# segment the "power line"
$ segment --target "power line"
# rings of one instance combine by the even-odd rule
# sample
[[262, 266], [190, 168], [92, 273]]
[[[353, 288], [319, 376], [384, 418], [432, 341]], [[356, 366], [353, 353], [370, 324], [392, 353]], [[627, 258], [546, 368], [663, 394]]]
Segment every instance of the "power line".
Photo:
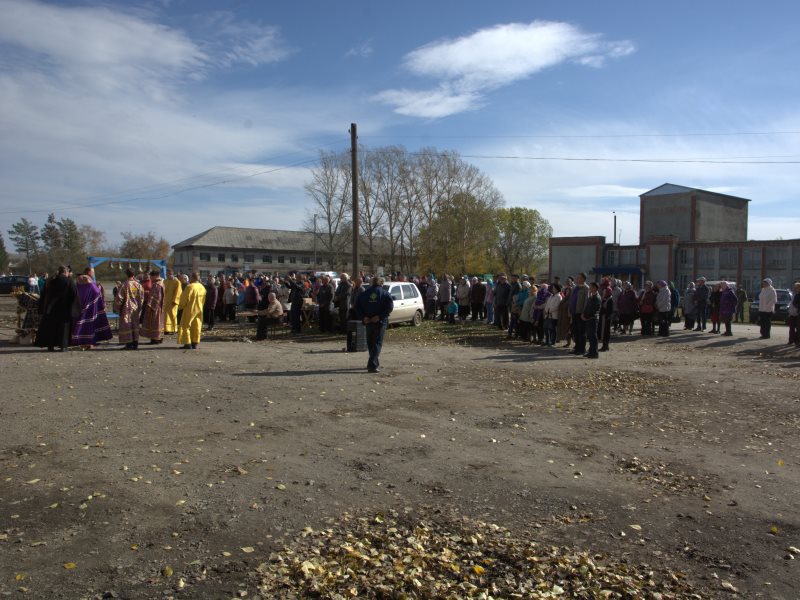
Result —
[[[59, 207], [57, 210], [71, 210], [120, 204], [136, 201], [150, 201], [178, 195], [190, 191], [194, 191], [213, 187], [283, 170], [294, 167], [316, 162], [320, 159], [315, 158], [313, 159], [308, 159], [287, 165], [270, 169], [262, 170], [206, 184], [198, 185], [167, 192], [153, 196], [140, 196], [129, 198], [91, 203]], [[13, 210], [0, 211], [0, 214], [7, 214], [30, 213], [53, 212], [53, 208], [41, 209]]]
[[[150, 200], [159, 199], [186, 192], [224, 184], [305, 164], [319, 160], [315, 158], [268, 170], [260, 170], [243, 174], [239, 176], [205, 184], [200, 184], [171, 191], [167, 190], [160, 192], [161, 188], [184, 182], [236, 172], [232, 167], [192, 175], [143, 187], [124, 190], [113, 194], [92, 196], [86, 198], [87, 203], [83, 203], [76, 205], [68, 205], [47, 209], [26, 209], [16, 208], [4, 210], [0, 210], [0, 214], [40, 213], [125, 203], [140, 200]], [[269, 162], [293, 156], [310, 151], [311, 148], [266, 158], [262, 162]], [[339, 137], [318, 145], [314, 150], [318, 151], [343, 142]], [[140, 194], [133, 197], [128, 197], [117, 200], [110, 200], [130, 194]], [[157, 196], [145, 196], [141, 195], [151, 191]], [[99, 199], [97, 203], [89, 202], [95, 198]]]
[[[690, 158], [616, 158], [594, 157], [569, 157], [545, 156], [499, 155], [457, 154], [462, 158], [543, 161], [577, 161], [600, 162], [626, 162], [649, 163], [679, 163], [742, 164], [800, 164], [800, 160], [766, 160], [777, 158], [800, 158], [800, 155], [786, 155], [743, 157], [712, 157]], [[447, 156], [448, 152], [405, 152], [410, 156]], [[380, 154], [393, 152], [388, 150], [364, 150], [365, 153]]]
[[784, 131], [749, 131], [727, 132], [701, 132], [667, 133], [593, 134], [543, 134], [521, 135], [408, 135], [387, 135], [383, 136], [373, 135], [361, 135], [362, 139], [451, 139], [603, 139], [626, 138], [654, 138], [677, 137], [719, 137], [742, 136], [789, 135], [799, 135], [800, 131], [788, 130]]

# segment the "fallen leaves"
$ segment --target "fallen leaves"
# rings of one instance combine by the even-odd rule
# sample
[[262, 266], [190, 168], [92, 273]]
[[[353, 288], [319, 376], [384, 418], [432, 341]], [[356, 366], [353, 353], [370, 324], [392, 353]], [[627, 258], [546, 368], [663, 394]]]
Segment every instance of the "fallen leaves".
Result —
[[71, 570], [76, 568], [77, 566], [77, 564], [72, 562], [68, 562], [63, 564], [63, 568], [67, 570]]
[[541, 545], [529, 538], [516, 536], [503, 527], [466, 518], [449, 519], [438, 514], [416, 520], [391, 510], [383, 515], [362, 517], [345, 514], [331, 527], [319, 530], [303, 529], [281, 552], [270, 554], [270, 562], [259, 565], [260, 593], [266, 597], [375, 597], [498, 598], [503, 597], [548, 598], [554, 597], [617, 598], [649, 597], [676, 600], [698, 597], [683, 575], [646, 565], [636, 565], [565, 547]]

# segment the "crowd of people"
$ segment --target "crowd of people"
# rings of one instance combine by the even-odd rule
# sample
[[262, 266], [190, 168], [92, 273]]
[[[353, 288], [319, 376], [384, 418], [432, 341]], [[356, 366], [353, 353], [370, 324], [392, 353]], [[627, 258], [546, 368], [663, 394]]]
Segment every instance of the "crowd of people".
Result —
[[[529, 276], [501, 273], [491, 278], [443, 275], [407, 278], [397, 274], [394, 279], [415, 282], [424, 300], [425, 318], [450, 322], [479, 321], [498, 328], [510, 338], [551, 347], [561, 343], [574, 354], [597, 359], [600, 352], [608, 351], [612, 334], [631, 335], [638, 319], [642, 336], [669, 336], [673, 325], [682, 322], [685, 331], [706, 332], [711, 324], [710, 333], [732, 336], [732, 323], [744, 322], [745, 290], [723, 281], [708, 285], [704, 276], [690, 283], [681, 295], [670, 281], [647, 282], [637, 291], [630, 282], [607, 277], [598, 282], [588, 282], [585, 272], [561, 282], [559, 277], [536, 284]], [[163, 343], [165, 336], [175, 335], [180, 348], [197, 349], [203, 331], [212, 331], [217, 323], [245, 318], [256, 324], [256, 339], [266, 339], [271, 328], [287, 327], [292, 334], [300, 334], [312, 309], [320, 332], [347, 334], [349, 321], [366, 317], [366, 306], [359, 307], [359, 299], [379, 278], [360, 273], [352, 278], [347, 274], [314, 276], [301, 273], [212, 275], [201, 281], [200, 275], [168, 272], [165, 280], [157, 269], [143, 276], [128, 268], [125, 281], [119, 281], [112, 291], [113, 309], [118, 317], [118, 338], [124, 349], [137, 350], [142, 337], [154, 345]], [[60, 267], [54, 278], [31, 278], [28, 285], [40, 293], [37, 345], [52, 350], [74, 346], [86, 349], [113, 338], [105, 306], [105, 293], [89, 267], [75, 278], [68, 267]], [[769, 339], [777, 295], [770, 279], [763, 279], [759, 295], [758, 320], [762, 339]], [[800, 347], [800, 282], [796, 282], [789, 311], [789, 342]], [[380, 320], [385, 330], [388, 314], [382, 309]], [[372, 332], [371, 346], [375, 346], [377, 332]], [[374, 322], [372, 313], [363, 323]]]
[[[416, 282], [425, 299], [425, 317], [454, 323], [458, 320], [484, 321], [506, 332], [507, 337], [552, 347], [561, 342], [575, 354], [598, 359], [598, 352], [608, 351], [612, 332], [630, 336], [638, 319], [642, 336], [669, 336], [673, 325], [682, 321], [685, 331], [706, 332], [711, 322], [710, 333], [732, 336], [732, 323], [744, 323], [744, 310], [748, 297], [744, 289], [724, 281], [707, 285], [705, 276], [690, 283], [681, 295], [672, 282], [662, 280], [655, 282], [647, 281], [638, 292], [629, 281], [606, 277], [599, 282], [587, 282], [585, 272], [569, 278], [562, 284], [559, 277], [537, 284], [526, 275], [500, 273], [488, 281], [478, 277], [444, 275], [440, 278], [422, 277]], [[776, 308], [777, 294], [771, 280], [767, 278], [762, 281], [759, 295], [758, 319], [761, 339], [770, 339], [772, 319]], [[800, 281], [794, 287], [789, 313], [789, 343], [799, 345], [798, 322], [800, 311]]]

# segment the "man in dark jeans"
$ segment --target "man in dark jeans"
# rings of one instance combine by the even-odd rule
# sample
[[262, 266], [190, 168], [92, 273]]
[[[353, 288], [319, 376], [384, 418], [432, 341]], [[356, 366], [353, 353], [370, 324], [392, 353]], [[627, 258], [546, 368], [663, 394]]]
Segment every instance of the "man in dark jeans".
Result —
[[502, 330], [506, 330], [509, 325], [509, 307], [511, 300], [511, 287], [506, 278], [505, 274], [498, 275], [498, 282], [495, 291], [495, 325]]
[[[589, 349], [584, 357], [595, 359], [599, 357], [598, 352], [598, 338], [597, 331], [598, 319], [601, 306], [601, 300], [597, 282], [592, 282], [589, 286], [589, 291], [584, 308], [580, 316], [580, 322], [584, 325], [586, 337], [588, 339]], [[580, 274], [578, 277], [578, 284], [580, 285], [581, 279]]]
[[364, 323], [366, 330], [367, 343], [369, 354], [367, 369], [369, 373], [379, 373], [379, 361], [385, 329], [388, 325], [388, 318], [393, 309], [393, 300], [390, 294], [383, 289], [384, 279], [380, 277], [373, 277], [370, 286], [358, 296], [355, 306], [356, 316]]
[[304, 296], [304, 288], [301, 282], [297, 282], [295, 273], [291, 272], [284, 282], [284, 283], [290, 291], [289, 296], [290, 309], [289, 317], [292, 334], [300, 334], [302, 326], [301, 315]]
[[586, 277], [585, 273], [579, 273], [576, 278], [576, 284], [570, 296], [569, 303], [569, 311], [572, 318], [572, 335], [575, 346], [571, 353], [579, 356], [583, 356], [586, 350], [586, 327], [585, 322], [582, 318], [588, 297], [589, 293], [589, 288], [586, 284]]

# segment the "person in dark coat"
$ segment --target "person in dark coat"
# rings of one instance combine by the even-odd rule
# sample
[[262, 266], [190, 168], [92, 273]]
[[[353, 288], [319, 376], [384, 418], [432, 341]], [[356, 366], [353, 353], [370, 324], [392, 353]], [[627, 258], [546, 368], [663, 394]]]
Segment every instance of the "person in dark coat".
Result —
[[339, 326], [340, 332], [346, 334], [347, 332], [348, 313], [351, 302], [351, 298], [353, 291], [353, 286], [347, 273], [341, 273], [339, 282], [334, 293], [334, 304], [338, 311]]
[[206, 290], [206, 296], [204, 306], [204, 321], [207, 325], [209, 331], [213, 330], [215, 322], [215, 314], [218, 295], [218, 288], [215, 283], [213, 275], [208, 277], [208, 282], [205, 286]]
[[290, 305], [289, 318], [292, 334], [300, 334], [302, 330], [302, 310], [304, 299], [306, 295], [304, 284], [301, 280], [299, 282], [295, 273], [290, 273], [288, 277], [284, 280], [284, 284], [289, 290], [289, 303]]
[[470, 295], [471, 315], [471, 320], [475, 321], [479, 319], [485, 319], [485, 314], [484, 301], [486, 294], [486, 287], [482, 280], [474, 276], [471, 281]]
[[57, 345], [62, 352], [68, 348], [74, 320], [80, 315], [81, 307], [76, 283], [67, 274], [67, 267], [59, 266], [57, 275], [47, 282], [39, 302], [39, 308], [41, 316], [35, 342], [36, 346], [47, 349], [52, 352]]
[[503, 330], [507, 329], [509, 324], [509, 308], [512, 298], [512, 287], [508, 282], [504, 274], [500, 274], [494, 295], [495, 299], [494, 313], [496, 326]]
[[601, 299], [600, 320], [598, 328], [598, 332], [602, 345], [598, 351], [609, 351], [609, 346], [611, 334], [612, 317], [614, 312], [614, 303], [613, 299], [612, 288], [605, 287]]
[[320, 279], [320, 285], [317, 291], [316, 299], [319, 310], [319, 330], [323, 333], [333, 333], [332, 323], [331, 308], [333, 303], [334, 293], [334, 289], [327, 276], [323, 275]]
[[[599, 293], [599, 285], [595, 282], [589, 283], [589, 292], [580, 317], [585, 327], [585, 335], [589, 347], [588, 352], [583, 356], [594, 359], [599, 358], [598, 349], [598, 319], [601, 307], [601, 299]], [[579, 286], [581, 282], [580, 276], [578, 282]]]
[[357, 299], [355, 307], [356, 315], [364, 323], [366, 330], [367, 343], [369, 354], [367, 369], [369, 373], [379, 373], [379, 361], [385, 329], [388, 325], [388, 318], [393, 309], [393, 300], [390, 294], [383, 289], [384, 279], [380, 277], [373, 277], [371, 284]]
[[721, 335], [728, 336], [732, 336], [731, 326], [731, 322], [737, 311], [738, 301], [736, 294], [727, 282], [721, 282], [720, 287], [719, 316], [720, 322], [725, 325], [725, 332]]
[[698, 278], [694, 296], [694, 302], [696, 309], [696, 327], [693, 331], [706, 331], [707, 310], [710, 294], [710, 290], [706, 284], [706, 278], [703, 277]]

